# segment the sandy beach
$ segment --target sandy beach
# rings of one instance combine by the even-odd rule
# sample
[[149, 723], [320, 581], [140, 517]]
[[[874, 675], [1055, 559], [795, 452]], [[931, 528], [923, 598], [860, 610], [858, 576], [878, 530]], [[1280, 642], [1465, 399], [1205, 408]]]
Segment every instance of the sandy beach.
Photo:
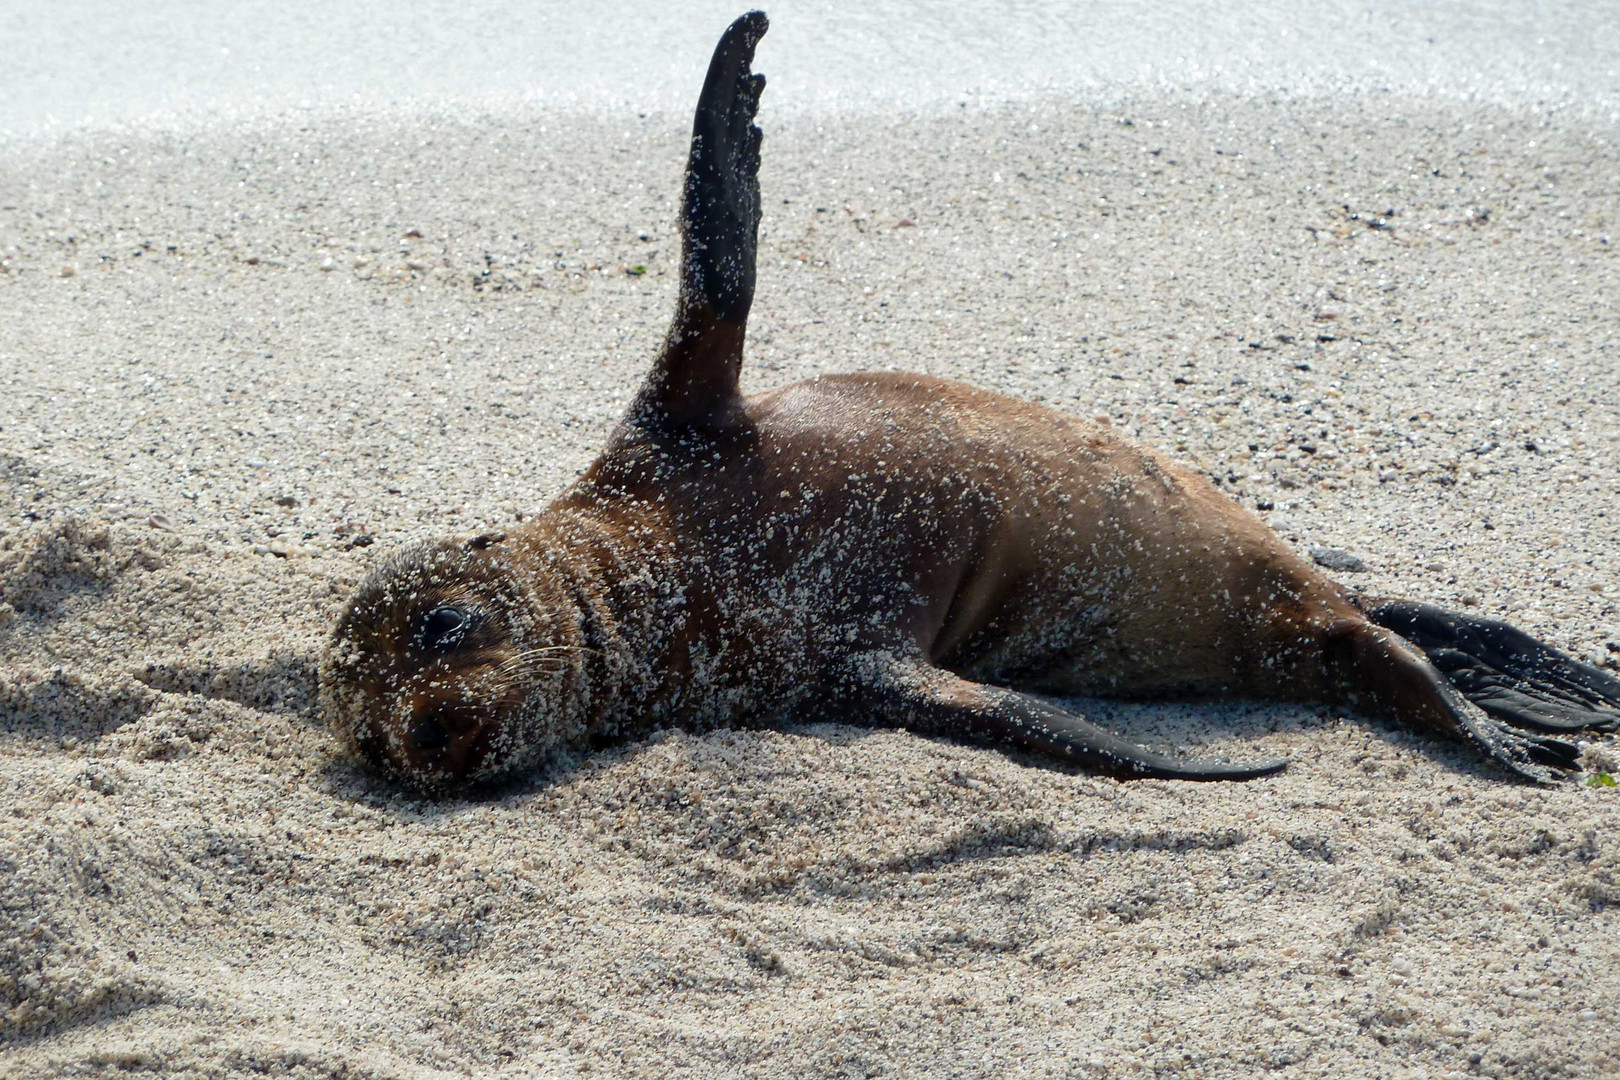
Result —
[[[1620, 1069], [1620, 787], [1520, 785], [1465, 748], [1323, 706], [1079, 701], [1091, 718], [1178, 753], [1293, 759], [1279, 777], [1232, 785], [1096, 779], [995, 750], [858, 725], [654, 734], [457, 801], [419, 799], [344, 762], [314, 713], [316, 661], [340, 604], [371, 565], [411, 537], [510, 525], [532, 515], [587, 465], [648, 366], [675, 300], [675, 207], [688, 115], [494, 103], [484, 108], [322, 109], [248, 121], [60, 130], [0, 140], [0, 1073], [11, 1076], [1326, 1077], [1613, 1077]], [[1613, 668], [1620, 659], [1619, 149], [1613, 114], [1575, 105], [1491, 103], [1386, 90], [1027, 93], [860, 114], [772, 112], [763, 108], [765, 213], [745, 387], [758, 390], [832, 370], [914, 370], [965, 380], [1109, 422], [1201, 469], [1298, 547], [1355, 555], [1347, 585], [1507, 619], [1578, 657]], [[1620, 773], [1620, 743], [1588, 744], [1588, 769]]]

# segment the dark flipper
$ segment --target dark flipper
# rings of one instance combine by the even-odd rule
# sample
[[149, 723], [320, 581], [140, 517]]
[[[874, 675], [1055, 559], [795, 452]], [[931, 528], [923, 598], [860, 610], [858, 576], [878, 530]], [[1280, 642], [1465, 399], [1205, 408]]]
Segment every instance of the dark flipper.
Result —
[[855, 663], [851, 683], [854, 701], [868, 712], [870, 721], [895, 725], [926, 734], [979, 738], [1036, 752], [1097, 772], [1122, 778], [1156, 778], [1198, 780], [1245, 780], [1278, 772], [1288, 765], [1286, 758], [1239, 764], [1179, 759], [1150, 751], [1043, 700], [1008, 689], [970, 682], [924, 662], [871, 653]]
[[1455, 613], [1427, 604], [1405, 601], [1379, 603], [1367, 612], [1368, 619], [1397, 633], [1420, 649], [1463, 695], [1486, 712], [1516, 727], [1542, 732], [1620, 731], [1620, 680], [1539, 641], [1505, 622]]
[[758, 178], [761, 132], [753, 123], [766, 79], [750, 71], [755, 47], [769, 26], [764, 12], [752, 11], [731, 23], [714, 51], [697, 107], [684, 186], [680, 226], [683, 236], [680, 296], [663, 352], [631, 411], [632, 422], [646, 426], [723, 426], [739, 405], [738, 384], [745, 328], [754, 292], [758, 224], [761, 212]]
[[683, 196], [683, 301], [708, 304], [717, 320], [741, 325], [746, 322], [752, 300], [755, 277], [757, 229], [761, 214], [759, 180], [761, 131], [753, 124], [766, 77], [750, 72], [755, 47], [769, 26], [765, 13], [756, 10], [736, 19], [723, 35], [714, 52], [697, 107]]
[[1329, 670], [1348, 697], [1368, 701], [1411, 726], [1437, 730], [1473, 744], [1520, 777], [1540, 783], [1552, 783], [1578, 768], [1579, 748], [1567, 741], [1512, 726], [1472, 705], [1416, 645], [1390, 629], [1358, 620], [1345, 622], [1328, 633], [1326, 659]]

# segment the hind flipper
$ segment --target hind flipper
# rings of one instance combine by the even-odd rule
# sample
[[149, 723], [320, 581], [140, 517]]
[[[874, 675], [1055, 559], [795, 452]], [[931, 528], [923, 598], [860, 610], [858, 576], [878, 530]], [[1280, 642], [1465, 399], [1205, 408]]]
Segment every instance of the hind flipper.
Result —
[[1284, 759], [1235, 764], [1179, 759], [1148, 750], [1041, 699], [1004, 688], [970, 682], [920, 660], [880, 653], [863, 655], [852, 666], [843, 701], [858, 703], [871, 723], [891, 724], [922, 733], [982, 739], [1035, 752], [1096, 772], [1123, 778], [1156, 778], [1196, 780], [1244, 780], [1279, 772], [1289, 763]]
[[1327, 632], [1325, 657], [1327, 668], [1342, 694], [1352, 699], [1368, 701], [1410, 726], [1436, 730], [1471, 743], [1518, 776], [1539, 783], [1555, 783], [1578, 768], [1579, 747], [1567, 741], [1510, 725], [1470, 703], [1415, 645], [1389, 629], [1359, 619], [1342, 623]]
[[1465, 697], [1493, 716], [1517, 727], [1540, 732], [1612, 732], [1620, 729], [1620, 680], [1541, 642], [1505, 622], [1447, 611], [1429, 604], [1393, 600], [1374, 605], [1365, 613], [1374, 623], [1394, 631], [1421, 650]]
[[1471, 710], [1465, 700], [1447, 685], [1446, 690], [1456, 696], [1451, 705], [1457, 712], [1465, 739], [1483, 750], [1495, 760], [1523, 778], [1542, 784], [1559, 783], [1567, 774], [1580, 771], [1579, 759], [1580, 749], [1577, 745], [1551, 735], [1534, 733], [1508, 724], [1481, 710]]
[[663, 351], [631, 410], [630, 422], [647, 427], [723, 427], [741, 405], [738, 386], [746, 324], [753, 297], [761, 203], [758, 176], [762, 132], [753, 124], [766, 78], [750, 71], [755, 47], [769, 26], [764, 12], [754, 11], [737, 18], [724, 32], [713, 54], [695, 112], [679, 225], [683, 236], [680, 295]]

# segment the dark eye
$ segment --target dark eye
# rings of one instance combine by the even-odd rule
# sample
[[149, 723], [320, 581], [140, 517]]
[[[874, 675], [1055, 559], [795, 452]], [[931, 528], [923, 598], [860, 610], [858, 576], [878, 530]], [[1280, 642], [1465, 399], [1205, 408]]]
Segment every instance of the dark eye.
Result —
[[460, 609], [446, 606], [435, 609], [426, 616], [418, 639], [420, 648], [432, 652], [443, 652], [451, 650], [460, 644], [471, 624], [469, 615]]

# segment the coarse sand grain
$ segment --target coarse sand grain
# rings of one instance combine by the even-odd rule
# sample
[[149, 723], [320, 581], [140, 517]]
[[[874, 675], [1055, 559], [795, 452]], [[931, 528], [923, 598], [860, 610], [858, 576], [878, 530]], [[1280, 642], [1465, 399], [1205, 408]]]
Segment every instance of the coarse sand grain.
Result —
[[[0, 1062], [7, 1075], [309, 1076], [1612, 1077], [1620, 1070], [1620, 788], [1518, 785], [1469, 750], [1319, 707], [1082, 702], [1093, 719], [1183, 753], [1293, 757], [1280, 777], [1230, 785], [1094, 779], [988, 749], [856, 726], [655, 734], [458, 801], [418, 800], [343, 763], [313, 713], [316, 657], [340, 603], [374, 561], [411, 536], [498, 527], [532, 514], [585, 467], [649, 364], [674, 301], [682, 115], [497, 114], [389, 120], [338, 111], [293, 122], [37, 138], [0, 147]], [[1503, 617], [1577, 655], [1612, 667], [1620, 653], [1620, 345], [1616, 128], [1570, 111], [1488, 107], [1367, 92], [1325, 98], [1161, 96], [1080, 105], [1050, 96], [930, 114], [768, 124], [759, 282], [744, 383], [755, 390], [825, 371], [927, 371], [1098, 416], [1204, 470], [1305, 552], [1322, 550], [1358, 588]], [[1585, 754], [1592, 770], [1620, 771], [1620, 750], [1600, 741]]]

